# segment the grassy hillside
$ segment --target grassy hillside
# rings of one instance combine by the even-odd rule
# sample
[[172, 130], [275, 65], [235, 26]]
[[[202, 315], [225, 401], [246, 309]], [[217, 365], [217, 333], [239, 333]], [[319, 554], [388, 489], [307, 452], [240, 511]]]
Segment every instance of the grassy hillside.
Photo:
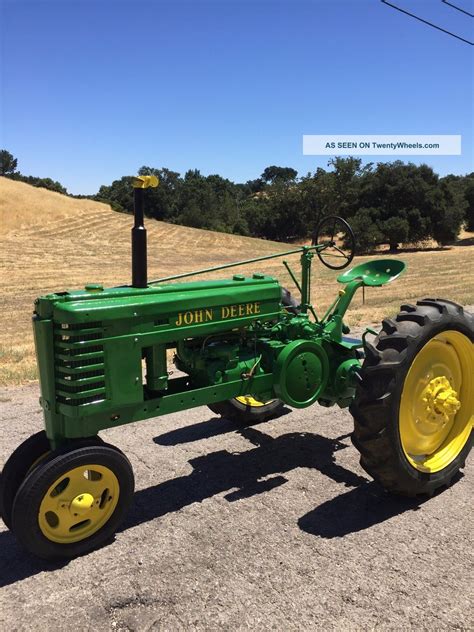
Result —
[[[0, 313], [0, 384], [13, 384], [36, 378], [33, 342], [30, 322], [34, 299], [44, 293], [79, 287], [91, 282], [101, 282], [105, 285], [123, 284], [130, 280], [130, 237], [131, 217], [113, 212], [107, 205], [86, 200], [78, 200], [0, 177], [0, 219], [2, 229], [0, 251], [2, 309]], [[474, 248], [472, 236], [467, 235], [460, 245], [448, 249], [409, 253], [400, 256], [409, 264], [409, 273], [389, 287], [366, 290], [366, 303], [362, 306], [362, 297], [356, 297], [348, 319], [350, 324], [377, 322], [385, 315], [394, 315], [401, 303], [428, 295], [443, 296], [467, 304], [474, 304]], [[286, 248], [284, 244], [148, 221], [149, 275], [151, 279], [170, 274], [271, 253]], [[319, 310], [327, 307], [337, 292], [336, 274], [322, 266], [315, 260], [313, 282], [313, 301]], [[260, 270], [276, 275], [285, 286], [292, 287], [281, 261], [277, 260], [247, 267], [248, 272]], [[229, 276], [233, 271], [222, 271], [218, 276]], [[355, 262], [367, 260], [371, 257], [361, 257]]]

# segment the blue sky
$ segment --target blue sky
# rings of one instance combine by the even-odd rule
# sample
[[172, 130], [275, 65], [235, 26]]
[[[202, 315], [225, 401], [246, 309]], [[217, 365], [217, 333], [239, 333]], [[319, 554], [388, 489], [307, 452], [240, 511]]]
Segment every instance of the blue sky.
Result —
[[[21, 173], [57, 179], [73, 193], [95, 193], [100, 185], [136, 171], [142, 165], [165, 167], [181, 172], [197, 167], [203, 174], [218, 173], [239, 182], [256, 177], [270, 164], [295, 167], [301, 175], [327, 164], [328, 156], [302, 156], [302, 134], [462, 134], [462, 156], [411, 158], [414, 162], [426, 162], [441, 174], [473, 171], [473, 47], [420, 23], [375, 0], [174, 0], [123, 1], [117, 0], [2, 0], [1, 116], [0, 145], [18, 157]], [[398, 5], [473, 41], [473, 19], [436, 0], [392, 0]], [[474, 14], [473, 0], [453, 1]], [[392, 160], [383, 155], [363, 161]]]

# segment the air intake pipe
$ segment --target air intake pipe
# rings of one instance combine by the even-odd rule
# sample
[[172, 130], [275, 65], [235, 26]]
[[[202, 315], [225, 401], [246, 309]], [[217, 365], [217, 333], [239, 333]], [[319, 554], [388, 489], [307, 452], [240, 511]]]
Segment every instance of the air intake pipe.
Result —
[[159, 182], [158, 178], [152, 174], [147, 176], [138, 176], [134, 177], [133, 185], [134, 189], [134, 225], [131, 231], [132, 263], [132, 287], [137, 288], [146, 288], [148, 284], [147, 281], [147, 238], [146, 229], [144, 225], [144, 189], [157, 187]]

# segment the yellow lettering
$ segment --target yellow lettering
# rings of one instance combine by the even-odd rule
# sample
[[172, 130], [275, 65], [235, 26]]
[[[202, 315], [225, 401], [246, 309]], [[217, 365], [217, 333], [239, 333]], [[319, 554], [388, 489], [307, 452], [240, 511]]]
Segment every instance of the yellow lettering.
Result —
[[[200, 324], [201, 323], [211, 321], [214, 319], [213, 309], [205, 308], [197, 310], [178, 313], [177, 318], [174, 325], [178, 327], [185, 325], [190, 325], [194, 323]], [[252, 303], [242, 304], [221, 307], [221, 319], [233, 318], [261, 314], [261, 306], [259, 302]]]
[[[205, 309], [194, 310], [194, 312], [190, 311], [178, 313], [177, 319], [175, 322], [175, 326], [179, 327], [185, 325], [190, 325], [194, 323], [201, 323], [213, 320], [213, 313], [212, 309], [205, 308]], [[222, 308], [223, 314], [222, 318], [228, 317], [230, 313], [224, 315], [224, 310], [228, 310], [230, 308]]]

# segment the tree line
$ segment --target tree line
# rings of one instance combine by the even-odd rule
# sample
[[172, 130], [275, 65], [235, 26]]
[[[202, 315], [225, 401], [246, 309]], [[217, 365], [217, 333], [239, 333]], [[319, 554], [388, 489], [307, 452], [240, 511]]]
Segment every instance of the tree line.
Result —
[[[393, 251], [403, 244], [421, 245], [432, 238], [442, 246], [455, 240], [463, 226], [468, 230], [474, 230], [474, 172], [464, 176], [448, 175], [440, 178], [429, 166], [397, 161], [363, 165], [361, 159], [352, 157], [344, 158], [339, 157], [329, 161], [327, 169], [320, 168], [299, 178], [297, 171], [289, 167], [268, 166], [260, 177], [240, 184], [217, 175], [204, 176], [199, 170], [188, 170], [184, 175], [166, 168], [141, 167], [139, 175], [157, 175], [160, 181], [159, 188], [145, 190], [147, 216], [165, 222], [218, 231], [283, 241], [311, 238], [320, 219], [327, 215], [338, 214], [348, 220], [356, 233], [358, 252], [369, 252], [379, 245], [387, 245]], [[133, 213], [133, 198], [132, 177], [124, 176], [110, 184], [101, 186], [96, 195], [88, 197], [109, 203], [116, 211]], [[0, 174], [26, 181], [27, 176], [19, 176], [15, 165], [13, 171], [4, 173], [5, 159], [0, 151]]]
[[17, 169], [18, 160], [7, 150], [0, 150], [0, 175], [15, 180], [24, 182], [33, 186], [44, 188], [67, 195], [67, 189], [61, 185], [58, 181], [55, 181], [50, 178], [43, 178], [32, 176], [27, 176], [20, 173]]

